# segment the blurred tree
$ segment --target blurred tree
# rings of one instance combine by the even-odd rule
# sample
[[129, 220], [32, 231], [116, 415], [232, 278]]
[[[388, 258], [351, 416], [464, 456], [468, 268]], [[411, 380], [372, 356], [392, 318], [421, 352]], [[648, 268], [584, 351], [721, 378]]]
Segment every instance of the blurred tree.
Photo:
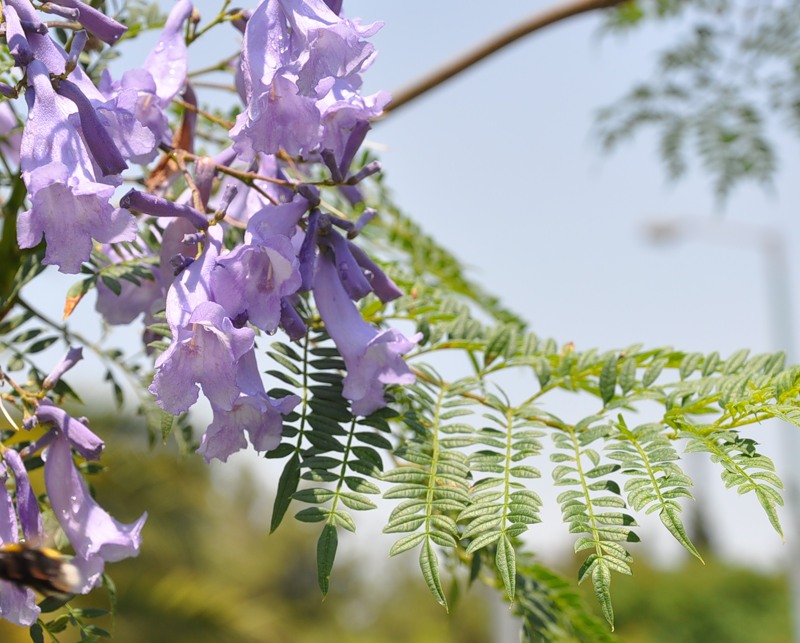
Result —
[[[106, 418], [92, 411], [93, 426], [102, 435], [114, 434], [102, 459], [112, 473], [91, 478], [97, 497], [119, 520], [129, 520], [147, 509], [149, 516], [143, 535], [147, 544], [138, 558], [112, 564], [108, 570], [118, 588], [119, 611], [114, 618], [96, 619], [97, 625], [111, 631], [116, 641], [158, 643], [317, 643], [324, 640], [345, 643], [403, 642], [434, 643], [483, 643], [489, 639], [489, 618], [483, 595], [470, 591], [448, 615], [430, 597], [428, 590], [416, 577], [416, 571], [399, 558], [377, 569], [341, 558], [334, 572], [337, 579], [323, 603], [317, 584], [315, 559], [316, 531], [295, 521], [286, 521], [274, 535], [267, 535], [266, 517], [254, 516], [253, 508], [263, 493], [247, 468], [240, 468], [226, 489], [214, 484], [208, 465], [195, 456], [180, 457], [174, 450], [158, 446], [151, 451], [136, 444], [143, 432], [135, 419]], [[30, 641], [27, 630], [0, 620], [0, 642]], [[73, 600], [71, 606], [108, 606], [104, 590], [96, 589], [91, 595]], [[391, 592], [376, 587], [375, 571], [393, 579]], [[58, 637], [61, 643], [78, 639], [73, 632]]]
[[635, 578], [621, 577], [614, 580], [616, 632], [623, 643], [707, 643], [711, 641], [730, 643], [788, 643], [792, 642], [787, 579], [781, 575], [764, 573], [731, 565], [704, 552], [706, 566], [700, 570], [693, 560], [677, 569], [667, 570], [652, 568], [641, 556], [637, 559]]

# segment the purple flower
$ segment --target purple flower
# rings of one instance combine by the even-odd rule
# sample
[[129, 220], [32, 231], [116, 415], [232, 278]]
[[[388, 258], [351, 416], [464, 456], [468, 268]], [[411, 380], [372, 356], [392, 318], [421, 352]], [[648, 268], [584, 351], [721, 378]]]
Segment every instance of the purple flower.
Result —
[[242, 392], [229, 411], [213, 407], [214, 417], [202, 438], [198, 452], [202, 454], [206, 461], [216, 458], [224, 462], [232, 454], [246, 447], [247, 442], [244, 436], [245, 430], [253, 446], [259, 453], [276, 448], [280, 442], [282, 430], [282, 416], [290, 412], [301, 401], [297, 395], [291, 395], [278, 400], [269, 397], [265, 392], [256, 361], [255, 352], [251, 350], [239, 360], [237, 375], [237, 384]]
[[166, 411], [176, 415], [186, 411], [196, 402], [199, 393], [198, 384], [202, 385], [204, 394], [215, 407], [229, 411], [240, 394], [236, 381], [236, 369], [238, 360], [254, 346], [254, 330], [247, 328], [236, 329], [219, 304], [208, 301], [196, 306], [186, 324], [177, 328], [169, 347], [155, 362], [156, 374], [149, 389], [157, 398], [159, 406]]
[[281, 300], [281, 315], [280, 326], [286, 333], [290, 339], [294, 341], [298, 340], [306, 334], [307, 328], [302, 318], [291, 303], [291, 298], [285, 298]]
[[63, 435], [82, 456], [88, 460], [98, 460], [104, 448], [104, 442], [82, 422], [72, 417], [47, 399], [43, 399], [35, 411], [35, 417], [39, 424], [51, 425], [58, 430], [59, 435]]
[[9, 52], [18, 66], [23, 66], [29, 64], [35, 56], [31, 50], [19, 16], [13, 6], [8, 6], [4, 11], [4, 15], [6, 26], [6, 36]]
[[77, 273], [83, 261], [89, 260], [93, 239], [108, 243], [134, 240], [136, 232], [135, 220], [129, 213], [113, 208], [109, 202], [115, 188], [97, 180], [93, 162], [84, 145], [81, 135], [68, 118], [69, 108], [63, 105], [66, 100], [56, 95], [51, 85], [47, 69], [36, 60], [27, 67], [34, 98], [23, 133], [21, 153], [22, 176], [27, 186], [33, 207], [19, 216], [17, 231], [20, 248], [31, 248], [38, 244], [44, 235], [48, 243], [43, 264], [58, 264], [60, 272]]
[[[334, 230], [330, 229], [329, 223], [325, 234], [319, 236], [320, 240], [323, 244], [331, 249], [335, 258], [335, 262], [342, 286], [343, 286], [352, 300], [357, 301], [372, 292], [372, 288], [363, 271], [353, 255], [347, 240]], [[323, 215], [323, 221], [327, 223], [328, 219]]]
[[248, 222], [247, 228], [248, 232], [253, 238], [266, 239], [277, 234], [292, 238], [298, 230], [298, 223], [310, 206], [309, 201], [297, 195], [292, 201], [278, 205], [267, 205], [254, 212]]
[[[142, 164], [150, 162], [157, 155], [159, 143], [170, 143], [171, 135], [168, 119], [156, 94], [156, 84], [151, 74], [144, 69], [136, 68], [124, 73], [120, 82], [114, 82], [106, 69], [103, 74], [99, 86], [99, 90], [119, 121], [119, 128], [115, 130], [115, 142], [131, 161]], [[135, 121], [148, 131], [152, 141], [152, 149], [148, 152], [143, 151], [149, 140], [134, 131], [135, 125], [130, 123], [129, 116], [132, 112]], [[118, 132], [123, 139], [127, 139], [129, 130], [132, 134], [129, 140], [119, 140], [116, 136]]]
[[157, 116], [154, 123], [147, 111], [142, 108], [146, 99], [140, 99], [139, 93], [136, 89], [123, 87], [105, 101], [93, 100], [92, 103], [99, 117], [107, 123], [107, 130], [115, 146], [124, 158], [138, 164], [146, 164], [153, 160], [158, 152], [158, 146], [162, 137], [168, 130], [164, 115]]
[[379, 331], [363, 320], [342, 284], [339, 275], [329, 252], [322, 252], [318, 258], [313, 290], [316, 303], [327, 330], [334, 341], [345, 362], [347, 373], [344, 379], [343, 395], [352, 402], [352, 413], [365, 416], [384, 406], [383, 387], [387, 384], [412, 384], [415, 378], [402, 358], [422, 338], [420, 333], [408, 339], [395, 329]]
[[[207, 208], [209, 201], [217, 168], [215, 161], [211, 157], [203, 156], [196, 160], [194, 167], [194, 178], [195, 184], [200, 195], [203, 206]], [[234, 184], [229, 187], [235, 188]]]
[[41, 515], [37, 498], [31, 486], [27, 471], [18, 452], [13, 449], [6, 449], [3, 453], [3, 459], [6, 465], [11, 468], [15, 479], [17, 508], [23, 533], [27, 542], [40, 542], [44, 533]]
[[373, 291], [383, 303], [387, 303], [400, 297], [403, 293], [397, 286], [362, 249], [348, 240], [347, 245], [352, 255], [358, 264], [364, 271], [366, 277]]
[[371, 64], [376, 54], [374, 47], [361, 39], [374, 34], [382, 25], [378, 23], [362, 26], [358, 22], [341, 18], [321, 0], [264, 0], [257, 8], [247, 22], [241, 60], [241, 70], [246, 99], [246, 108], [239, 116], [231, 133], [235, 148], [243, 158], [251, 158], [254, 152], [273, 154], [283, 149], [290, 154], [304, 156], [324, 148], [331, 148], [337, 158], [342, 158], [352, 132], [360, 128], [359, 122], [376, 116], [389, 99], [388, 94], [382, 93], [364, 99], [356, 93], [361, 84], [359, 74]]
[[168, 17], [159, 40], [145, 61], [144, 69], [150, 73], [155, 82], [156, 88], [155, 92], [161, 102], [161, 106], [166, 106], [181, 89], [186, 79], [188, 65], [187, 52], [183, 32], [183, 24], [193, 11], [193, 6], [190, 0], [179, 0], [172, 9]]
[[230, 131], [236, 151], [244, 158], [252, 158], [255, 152], [274, 154], [283, 151], [294, 156], [308, 156], [319, 144], [320, 115], [315, 104], [315, 98], [300, 95], [294, 82], [283, 76], [275, 76], [270, 87], [270, 91], [251, 97], [245, 110], [237, 117], [235, 126]]
[[290, 412], [299, 402], [300, 398], [294, 395], [285, 397], [279, 400], [274, 399], [265, 394], [258, 395], [241, 395], [230, 410], [224, 411], [215, 408], [213, 419], [203, 436], [198, 450], [207, 462], [215, 458], [223, 462], [232, 454], [246, 447], [247, 443], [243, 433], [246, 431], [253, 446], [259, 453], [275, 449], [280, 444], [283, 420], [282, 416]]
[[49, 390], [54, 388], [57, 383], [66, 371], [67, 371], [77, 364], [83, 358], [81, 347], [70, 347], [67, 353], [46, 377], [43, 382], [42, 389]]
[[141, 541], [141, 530], [147, 517], [145, 512], [136, 522], [128, 524], [118, 522], [99, 506], [92, 497], [73, 461], [69, 441], [63, 432], [58, 431], [46, 453], [44, 477], [47, 491], [55, 516], [75, 551], [76, 555], [72, 562], [81, 572], [84, 584], [80, 591], [85, 592], [95, 585], [103, 569], [104, 562], [115, 562], [138, 554]]
[[132, 189], [120, 199], [120, 206], [130, 210], [134, 210], [157, 217], [183, 217], [190, 221], [196, 229], [202, 230], [208, 227], [208, 220], [206, 216], [192, 207], [184, 204], [176, 203], [165, 198]]
[[49, 0], [54, 4], [64, 7], [78, 10], [78, 15], [77, 20], [91, 33], [96, 37], [109, 45], [114, 43], [127, 31], [127, 27], [117, 22], [91, 6], [86, 4], [80, 0]]
[[163, 233], [161, 241], [159, 272], [161, 282], [166, 292], [172, 283], [175, 275], [170, 269], [173, 259], [177, 256], [181, 258], [181, 263], [190, 262], [198, 255], [199, 249], [196, 242], [187, 242], [185, 238], [196, 233], [196, 228], [187, 220], [183, 218], [176, 218], [168, 223]]
[[[36, 598], [33, 591], [12, 583], [0, 580], [0, 617], [19, 625], [30, 626], [35, 622], [40, 612], [36, 604]], [[18, 542], [18, 524], [13, 502], [5, 483], [7, 478], [7, 468], [4, 464], [0, 464], [0, 543], [5, 544]]]
[[353, 159], [369, 128], [368, 122], [381, 114], [385, 106], [392, 98], [388, 92], [381, 91], [371, 96], [364, 97], [346, 80], [338, 80], [317, 104], [322, 113], [322, 135], [321, 147], [331, 151], [334, 157], [338, 161], [340, 173], [346, 176]]
[[58, 93], [74, 103], [77, 108], [80, 125], [80, 129], [84, 136], [84, 140], [94, 160], [100, 168], [104, 176], [114, 175], [122, 173], [127, 167], [122, 155], [117, 148], [110, 134], [90, 101], [75, 84], [65, 80], [58, 83]]
[[168, 121], [163, 109], [182, 88], [186, 80], [188, 64], [187, 53], [183, 35], [183, 24], [192, 12], [193, 6], [189, 0], [179, 0], [170, 13], [160, 38], [146, 59], [142, 67], [128, 70], [119, 82], [114, 82], [106, 71], [102, 76], [99, 93], [108, 101], [103, 105], [95, 104], [99, 112], [106, 110], [111, 113], [103, 115], [113, 124], [112, 135], [117, 146], [125, 157], [136, 163], [145, 164], [156, 158], [158, 143], [170, 143], [170, 133]]
[[211, 274], [211, 286], [215, 301], [224, 307], [229, 317], [239, 323], [245, 319], [261, 330], [272, 332], [278, 327], [281, 314], [281, 298], [295, 293], [302, 284], [294, 249], [288, 237], [281, 235], [272, 235], [263, 240], [251, 238], [249, 242], [239, 246], [231, 252], [217, 260]]
[[[174, 281], [167, 294], [166, 307], [166, 317], [174, 338], [177, 334], [178, 330], [188, 324], [189, 320], [197, 306], [213, 300], [211, 293], [210, 276], [221, 248], [222, 232], [220, 226], [211, 226], [205, 234], [203, 250], [199, 257], [180, 273], [180, 277]], [[185, 229], [186, 223], [178, 225], [177, 220], [171, 223], [170, 227], [175, 225], [175, 232], [179, 234], [181, 230]], [[172, 236], [169, 229], [165, 234], [165, 247]], [[167, 259], [166, 252], [162, 257], [162, 267]], [[174, 238], [171, 243], [175, 243]]]

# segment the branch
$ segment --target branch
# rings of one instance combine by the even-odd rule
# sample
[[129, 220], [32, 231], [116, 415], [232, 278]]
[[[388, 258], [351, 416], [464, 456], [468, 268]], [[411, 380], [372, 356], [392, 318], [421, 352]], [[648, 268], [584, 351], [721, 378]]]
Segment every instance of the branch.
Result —
[[393, 100], [384, 108], [384, 115], [391, 113], [428, 91], [517, 40], [547, 26], [580, 14], [621, 5], [628, 0], [575, 0], [565, 4], [552, 8], [531, 17], [527, 20], [499, 34], [482, 44], [406, 87], [393, 94]]

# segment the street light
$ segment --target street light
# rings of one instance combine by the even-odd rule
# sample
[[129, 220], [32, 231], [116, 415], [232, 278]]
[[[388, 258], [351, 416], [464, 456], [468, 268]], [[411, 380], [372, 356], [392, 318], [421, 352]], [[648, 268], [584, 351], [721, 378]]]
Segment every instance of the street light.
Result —
[[[645, 224], [644, 233], [648, 240], [655, 245], [667, 245], [689, 240], [701, 240], [713, 243], [749, 248], [757, 247], [764, 259], [771, 341], [775, 349], [784, 351], [790, 364], [795, 361], [794, 342], [794, 328], [791, 304], [792, 300], [785, 239], [776, 228], [738, 221], [684, 216], [682, 217], [653, 219]], [[791, 527], [790, 538], [787, 544], [788, 569], [790, 584], [790, 602], [795, 642], [800, 643], [800, 473], [797, 466], [789, 466], [783, 474], [786, 487], [788, 521]], [[784, 453], [796, 455], [795, 461], [800, 458], [800, 434], [797, 427], [787, 425], [782, 433]]]

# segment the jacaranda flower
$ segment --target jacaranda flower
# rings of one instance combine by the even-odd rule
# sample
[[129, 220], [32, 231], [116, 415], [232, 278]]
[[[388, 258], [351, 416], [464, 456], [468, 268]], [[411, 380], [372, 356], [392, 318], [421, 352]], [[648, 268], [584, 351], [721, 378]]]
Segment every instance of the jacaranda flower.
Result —
[[278, 400], [270, 397], [265, 392], [258, 369], [254, 350], [250, 351], [239, 360], [237, 376], [237, 384], [242, 392], [229, 411], [212, 407], [214, 414], [213, 420], [203, 435], [199, 451], [207, 461], [215, 458], [224, 462], [232, 454], [246, 447], [247, 442], [244, 436], [246, 431], [254, 448], [259, 452], [269, 451], [277, 447], [281, 439], [283, 420], [282, 416], [290, 412], [301, 401], [297, 395], [290, 395]]
[[109, 201], [114, 191], [113, 185], [97, 179], [92, 158], [84, 146], [83, 138], [68, 116], [71, 111], [61, 103], [68, 101], [55, 93], [51, 84], [47, 68], [36, 60], [27, 67], [33, 101], [23, 134], [21, 152], [22, 175], [28, 188], [33, 207], [19, 216], [17, 231], [20, 248], [31, 248], [38, 244], [44, 235], [48, 244], [43, 264], [57, 264], [61, 272], [78, 273], [81, 263], [89, 259], [93, 239], [103, 242], [133, 241], [136, 234], [136, 224], [130, 213], [112, 207]]
[[211, 274], [211, 283], [214, 300], [224, 307], [229, 317], [239, 325], [248, 321], [261, 330], [272, 333], [279, 325], [281, 314], [281, 299], [296, 292], [301, 284], [296, 253], [288, 237], [278, 234], [262, 238], [250, 236], [249, 242], [241, 245], [223, 257], [218, 258]]
[[[40, 614], [40, 610], [36, 604], [36, 598], [33, 591], [10, 582], [0, 580], [0, 617], [19, 625], [29, 626], [33, 624]], [[8, 477], [6, 463], [0, 463], [0, 544], [18, 543], [19, 537], [18, 521], [13, 501], [6, 485], [6, 481]]]
[[76, 554], [72, 562], [81, 572], [83, 580], [82, 593], [88, 591], [95, 585], [99, 578], [105, 562], [113, 562], [138, 555], [141, 542], [141, 531], [147, 517], [146, 513], [133, 523], [125, 524], [118, 522], [100, 507], [89, 492], [83, 479], [73, 461], [71, 447], [75, 445], [59, 430], [55, 430], [56, 434], [45, 455], [45, 484], [54, 514]]
[[411, 384], [416, 379], [402, 358], [422, 337], [421, 332], [408, 339], [395, 329], [379, 331], [364, 320], [340, 281], [340, 277], [330, 252], [324, 251], [318, 258], [313, 290], [316, 303], [327, 330], [334, 341], [345, 362], [347, 373], [344, 379], [343, 396], [352, 402], [352, 414], [365, 416], [386, 405], [383, 387], [388, 384]]
[[159, 406], [166, 411], [175, 415], [187, 411], [196, 401], [199, 395], [198, 384], [202, 386], [204, 394], [215, 407], [230, 411], [240, 392], [236, 382], [237, 361], [254, 346], [254, 331], [249, 328], [236, 328], [221, 305], [208, 301], [197, 306], [188, 319], [186, 324], [177, 328], [169, 348], [156, 360], [156, 374], [149, 390], [156, 396]]
[[375, 48], [361, 39], [374, 34], [382, 25], [378, 23], [364, 26], [340, 17], [321, 0], [264, 0], [247, 20], [241, 62], [246, 108], [239, 116], [231, 133], [235, 149], [244, 158], [251, 158], [255, 152], [274, 154], [282, 150], [292, 155], [306, 157], [323, 149], [331, 149], [337, 161], [343, 158], [352, 132], [360, 128], [360, 123], [378, 115], [390, 97], [384, 92], [365, 98], [356, 92], [361, 84], [360, 74], [375, 58]]

